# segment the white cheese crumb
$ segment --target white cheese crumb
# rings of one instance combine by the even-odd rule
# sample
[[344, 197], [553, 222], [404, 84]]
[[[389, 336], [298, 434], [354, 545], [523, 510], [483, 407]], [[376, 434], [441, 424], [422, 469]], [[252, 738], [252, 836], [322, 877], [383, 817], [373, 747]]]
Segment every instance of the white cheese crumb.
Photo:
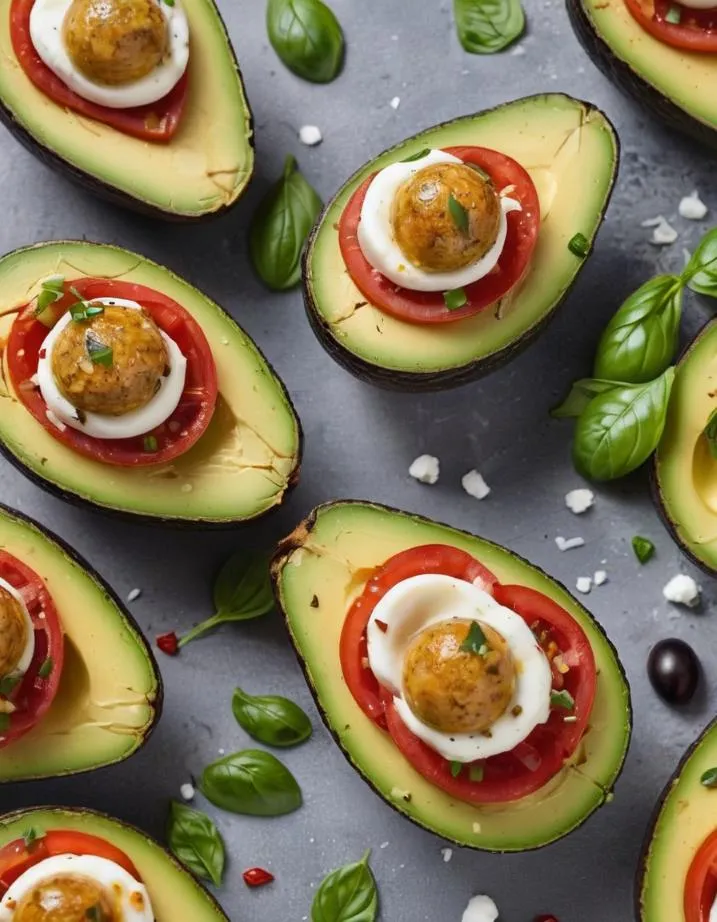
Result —
[[195, 795], [195, 790], [194, 786], [190, 783], [185, 783], [181, 785], [180, 790], [181, 797], [186, 801], [192, 801]]
[[669, 245], [673, 243], [677, 240], [678, 234], [676, 230], [672, 227], [661, 214], [655, 218], [646, 220], [640, 223], [642, 227], [653, 228], [653, 232], [651, 237], [650, 242], [657, 246]]
[[303, 125], [299, 131], [299, 138], [302, 144], [312, 147], [320, 144], [323, 139], [322, 133], [318, 127], [314, 125]]
[[684, 605], [690, 607], [695, 607], [700, 602], [700, 588], [692, 577], [685, 574], [678, 574], [671, 579], [663, 588], [663, 594], [666, 600], [678, 604]]
[[384, 842], [379, 845], [380, 849], [384, 849], [388, 847], [389, 846], [389, 842], [387, 841]]
[[400, 97], [396, 96], [390, 101], [390, 105], [395, 111], [399, 108], [401, 101]]
[[222, 757], [225, 753], [225, 749], [223, 748], [219, 748], [218, 750], [218, 754]]
[[494, 901], [487, 896], [483, 895], [479, 895], [473, 897], [469, 902], [463, 914], [461, 922], [496, 922], [499, 916], [499, 911]]
[[425, 454], [416, 458], [409, 467], [409, 475], [420, 482], [427, 484], [435, 484], [438, 480], [440, 472], [440, 463], [437, 457]]
[[391, 35], [391, 40], [394, 41], [398, 41], [399, 39], [399, 35], [395, 34], [393, 35]]
[[699, 221], [704, 219], [708, 211], [707, 207], [701, 199], [697, 190], [694, 190], [690, 195], [682, 198], [679, 204], [678, 209], [679, 215], [685, 219]]
[[461, 481], [464, 491], [469, 495], [479, 500], [486, 498], [490, 494], [491, 490], [480, 473], [475, 470], [471, 470], [462, 477]]
[[594, 573], [593, 582], [596, 587], [602, 585], [606, 583], [608, 579], [607, 572], [604, 570], [599, 570]]
[[569, 491], [565, 496], [565, 504], [570, 511], [577, 515], [584, 513], [593, 506], [595, 497], [592, 490], [585, 488], [579, 488]]
[[579, 577], [576, 582], [576, 590], [584, 594], [588, 594], [591, 590], [592, 586], [592, 577]]
[[56, 427], [59, 431], [64, 432], [67, 428], [66, 424], [59, 419], [53, 411], [48, 409], [46, 412], [46, 416], [49, 422]]
[[585, 542], [582, 537], [576, 537], [568, 539], [562, 536], [557, 536], [555, 539], [555, 543], [560, 551], [565, 551], [584, 546]]
[[444, 863], [449, 863], [452, 858], [453, 852], [452, 848], [446, 847], [441, 849], [441, 853], [443, 858]]
[[137, 588], [133, 588], [129, 593], [127, 597], [127, 602], [131, 603], [137, 600], [141, 595], [141, 589]]
[[522, 56], [526, 53], [525, 49], [523, 45], [518, 45], [510, 52], [512, 56]]

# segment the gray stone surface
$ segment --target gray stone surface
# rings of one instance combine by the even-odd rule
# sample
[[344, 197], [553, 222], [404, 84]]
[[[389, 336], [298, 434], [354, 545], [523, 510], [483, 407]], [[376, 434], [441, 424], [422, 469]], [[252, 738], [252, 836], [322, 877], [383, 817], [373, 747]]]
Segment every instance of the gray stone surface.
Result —
[[[637, 853], [650, 811], [677, 759], [714, 710], [714, 584], [703, 576], [705, 611], [682, 614], [661, 599], [661, 586], [679, 570], [692, 571], [657, 521], [642, 474], [598, 491], [595, 509], [578, 519], [564, 508], [563, 493], [580, 483], [569, 460], [570, 425], [550, 421], [547, 412], [571, 380], [588, 372], [599, 330], [622, 298], [651, 274], [683, 265], [682, 246], [693, 246], [703, 228], [675, 218], [679, 198], [696, 187], [717, 208], [709, 155], [649, 120], [595, 70], [570, 33], [564, 9], [557, 0], [528, 0], [529, 29], [522, 56], [472, 57], [462, 52], [453, 33], [449, 4], [414, 0], [332, 0], [350, 42], [346, 70], [332, 86], [308, 86], [284, 71], [265, 40], [262, 2], [229, 3], [220, 2], [243, 67], [257, 123], [258, 171], [246, 200], [234, 213], [206, 227], [174, 227], [148, 221], [96, 202], [46, 170], [3, 131], [0, 135], [0, 251], [43, 239], [84, 236], [137, 249], [189, 278], [228, 308], [258, 342], [287, 382], [307, 433], [304, 473], [300, 487], [281, 514], [247, 531], [205, 534], [154, 530], [116, 522], [47, 497], [5, 462], [0, 467], [0, 498], [53, 528], [85, 554], [123, 596], [140, 586], [143, 596], [130, 606], [148, 634], [184, 626], [209, 613], [211, 576], [223, 557], [239, 546], [267, 545], [284, 534], [316, 503], [336, 497], [370, 498], [435, 517], [509, 545], [574, 588], [576, 577], [606, 568], [610, 580], [586, 599], [622, 653], [634, 691], [636, 728], [631, 754], [614, 802], [568, 839], [539, 853], [502, 857], [456, 850], [448, 865], [441, 860], [442, 841], [399, 818], [361, 782], [320, 725], [278, 616], [224, 630], [172, 660], [160, 656], [167, 689], [165, 716], [147, 749], [123, 766], [76, 779], [7, 787], [0, 791], [0, 811], [41, 802], [90, 805], [125, 818], [161, 837], [168, 798], [209, 760], [248, 743], [231, 716], [230, 693], [237, 680], [251, 691], [282, 691], [309, 708], [317, 725], [313, 742], [285, 756], [307, 795], [305, 808], [288, 818], [261, 821], [214, 813], [228, 842], [231, 860], [221, 898], [232, 920], [300, 920], [308, 915], [314, 887], [327, 870], [371, 848], [386, 921], [459, 922], [467, 900], [476, 891], [494, 895], [507, 922], [528, 922], [539, 912], [552, 912], [563, 922], [628, 922]], [[246, 255], [245, 225], [254, 205], [292, 150], [319, 192], [328, 198], [363, 161], [423, 127], [522, 95], [543, 91], [565, 90], [601, 105], [614, 121], [624, 143], [621, 176], [596, 252], [553, 326], [529, 352], [485, 381], [445, 395], [419, 397], [381, 393], [351, 378], [325, 357], [305, 321], [299, 292], [271, 296], [253, 278]], [[646, 651], [659, 637], [684, 636], [703, 652], [706, 680], [698, 701], [685, 711], [669, 711], [652, 693], [645, 676]], [[674, 218], [681, 240], [663, 251], [652, 247], [639, 221], [661, 213]], [[442, 478], [436, 487], [420, 486], [406, 476], [410, 460], [426, 450], [442, 457]], [[459, 476], [476, 465], [494, 490], [481, 504], [462, 493]], [[250, 893], [241, 882], [241, 870], [258, 863], [278, 875], [274, 887]], [[638, 568], [628, 544], [636, 532], [652, 537], [659, 550], [650, 566]], [[297, 129], [307, 123], [320, 125], [326, 141], [311, 151], [298, 144]], [[691, 333], [708, 317], [708, 306], [690, 298], [684, 327]], [[554, 545], [555, 534], [585, 536], [586, 547], [561, 554]], [[394, 95], [402, 98], [397, 112], [388, 105]]]

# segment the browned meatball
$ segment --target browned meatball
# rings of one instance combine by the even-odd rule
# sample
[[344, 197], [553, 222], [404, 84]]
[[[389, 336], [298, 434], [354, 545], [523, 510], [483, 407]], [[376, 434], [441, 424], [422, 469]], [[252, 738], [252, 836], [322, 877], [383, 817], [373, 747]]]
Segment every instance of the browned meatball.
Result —
[[0, 586], [0, 677], [9, 675], [16, 667], [22, 656], [29, 638], [27, 623], [21, 605], [5, 588]]
[[[501, 211], [499, 197], [492, 183], [476, 170], [465, 164], [440, 163], [429, 166], [419, 171], [400, 188], [393, 205], [392, 223], [396, 241], [407, 259], [415, 266], [427, 272], [445, 272], [465, 268], [484, 256], [497, 240]], [[455, 204], [451, 207], [451, 196]]]
[[486, 731], [506, 710], [513, 696], [516, 678], [515, 662], [507, 644], [500, 634], [486, 625], [481, 625], [490, 650], [484, 655], [459, 650], [469, 633], [470, 623], [459, 621], [447, 621], [426, 629], [415, 638], [408, 649], [404, 663], [403, 683], [406, 700], [414, 714], [425, 723], [444, 733], [475, 733]]
[[168, 49], [169, 39], [167, 24], [156, 0], [73, 0], [64, 19], [63, 36], [68, 53], [75, 66], [93, 82], [110, 85], [125, 85], [148, 75], [161, 63]]
[[[52, 353], [52, 369], [59, 389], [70, 402], [81, 411], [119, 416], [146, 405], [157, 391], [162, 376], [167, 373], [169, 366], [167, 347], [155, 322], [144, 310], [107, 306], [102, 314], [87, 321], [68, 323], [59, 336]], [[91, 361], [91, 353], [104, 346], [112, 349], [111, 364], [106, 365]]]
[[13, 917], [14, 922], [84, 922], [88, 919], [101, 919], [105, 922], [120, 922], [120, 917], [113, 907], [114, 899], [96, 882], [90, 878], [77, 875], [58, 875], [34, 886], [18, 904]]

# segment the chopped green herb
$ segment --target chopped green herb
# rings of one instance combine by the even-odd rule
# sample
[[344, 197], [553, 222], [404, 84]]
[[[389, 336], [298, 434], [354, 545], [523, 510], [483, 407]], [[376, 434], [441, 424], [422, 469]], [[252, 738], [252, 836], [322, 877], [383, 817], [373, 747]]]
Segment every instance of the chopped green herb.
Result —
[[482, 782], [484, 778], [484, 767], [482, 763], [475, 763], [470, 766], [469, 773], [469, 777], [470, 781], [475, 782]]
[[83, 322], [105, 313], [103, 305], [92, 305], [84, 301], [79, 301], [71, 306], [69, 310], [73, 321], [78, 322]]
[[450, 291], [444, 292], [444, 300], [446, 307], [450, 310], [456, 310], [461, 308], [467, 304], [468, 299], [465, 290], [460, 288]]
[[22, 837], [24, 841], [25, 845], [28, 850], [31, 850], [33, 846], [36, 842], [44, 837], [44, 833], [37, 831], [34, 827], [30, 827], [24, 832]]
[[450, 761], [450, 771], [453, 778], [457, 778], [460, 774], [463, 768], [463, 763], [456, 761]]
[[640, 536], [634, 536], [632, 540], [632, 546], [635, 554], [638, 560], [641, 564], [645, 564], [654, 555], [655, 547], [651, 540]]
[[41, 290], [37, 298], [35, 310], [35, 315], [39, 315], [52, 304], [61, 299], [64, 295], [64, 276], [57, 275], [48, 278], [41, 283]]
[[400, 162], [404, 163], [413, 162], [424, 158], [430, 154], [430, 149], [426, 148], [406, 158]]
[[479, 623], [473, 620], [470, 626], [468, 634], [463, 642], [460, 646], [460, 651], [485, 656], [489, 649], [487, 639]]
[[86, 338], [86, 347], [89, 357], [94, 364], [98, 364], [107, 367], [111, 367], [113, 362], [113, 349], [103, 343], [93, 334], [89, 329]]
[[469, 216], [467, 211], [463, 205], [451, 193], [448, 198], [448, 210], [455, 225], [462, 233], [467, 234], [469, 229]]
[[717, 457], [717, 408], [711, 414], [703, 431], [704, 436], [707, 440], [712, 457]]
[[7, 697], [10, 695], [22, 679], [22, 676], [16, 675], [18, 676], [6, 676], [0, 679], [0, 696]]
[[679, 25], [681, 21], [681, 12], [678, 6], [671, 6], [665, 16], [665, 21], [671, 24]]
[[150, 453], [156, 452], [158, 449], [158, 442], [156, 437], [152, 435], [144, 436], [144, 451]]
[[588, 240], [582, 233], [576, 233], [571, 239], [568, 244], [568, 248], [570, 252], [579, 257], [583, 258], [588, 255], [590, 247]]
[[40, 667], [38, 671], [38, 676], [43, 679], [48, 678], [51, 674], [53, 670], [54, 666], [53, 658], [49, 655], [43, 662]]
[[575, 703], [574, 699], [570, 693], [564, 689], [558, 692], [554, 691], [551, 692], [551, 706], [555, 708], [560, 708], [571, 711], [574, 709]]
[[717, 788], [717, 768], [710, 768], [703, 773], [700, 778], [700, 783], [704, 786], [710, 788]]
[[105, 309], [103, 305], [95, 305], [89, 304], [86, 310], [86, 314], [88, 318], [91, 318], [103, 314]]
[[3, 732], [9, 729], [10, 723], [10, 715], [5, 713], [0, 713], [0, 732]]

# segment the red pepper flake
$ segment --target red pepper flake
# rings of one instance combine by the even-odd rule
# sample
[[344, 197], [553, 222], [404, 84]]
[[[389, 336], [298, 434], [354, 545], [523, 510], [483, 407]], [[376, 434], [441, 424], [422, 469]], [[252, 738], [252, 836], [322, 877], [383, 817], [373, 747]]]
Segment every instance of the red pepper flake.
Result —
[[46, 349], [41, 349], [39, 353], [39, 358], [44, 360], [46, 357]]
[[376, 619], [375, 618], [375, 623], [378, 628], [384, 633], [386, 633], [388, 629], [388, 624], [380, 620]]
[[243, 874], [243, 878], [246, 885], [253, 888], [260, 887], [272, 883], [275, 879], [271, 873], [262, 868], [257, 867], [246, 870]]
[[555, 916], [549, 915], [540, 915], [535, 917], [534, 922], [558, 922]]
[[173, 631], [156, 636], [156, 643], [158, 648], [164, 653], [171, 656], [175, 656], [179, 651], [179, 646], [177, 634]]

